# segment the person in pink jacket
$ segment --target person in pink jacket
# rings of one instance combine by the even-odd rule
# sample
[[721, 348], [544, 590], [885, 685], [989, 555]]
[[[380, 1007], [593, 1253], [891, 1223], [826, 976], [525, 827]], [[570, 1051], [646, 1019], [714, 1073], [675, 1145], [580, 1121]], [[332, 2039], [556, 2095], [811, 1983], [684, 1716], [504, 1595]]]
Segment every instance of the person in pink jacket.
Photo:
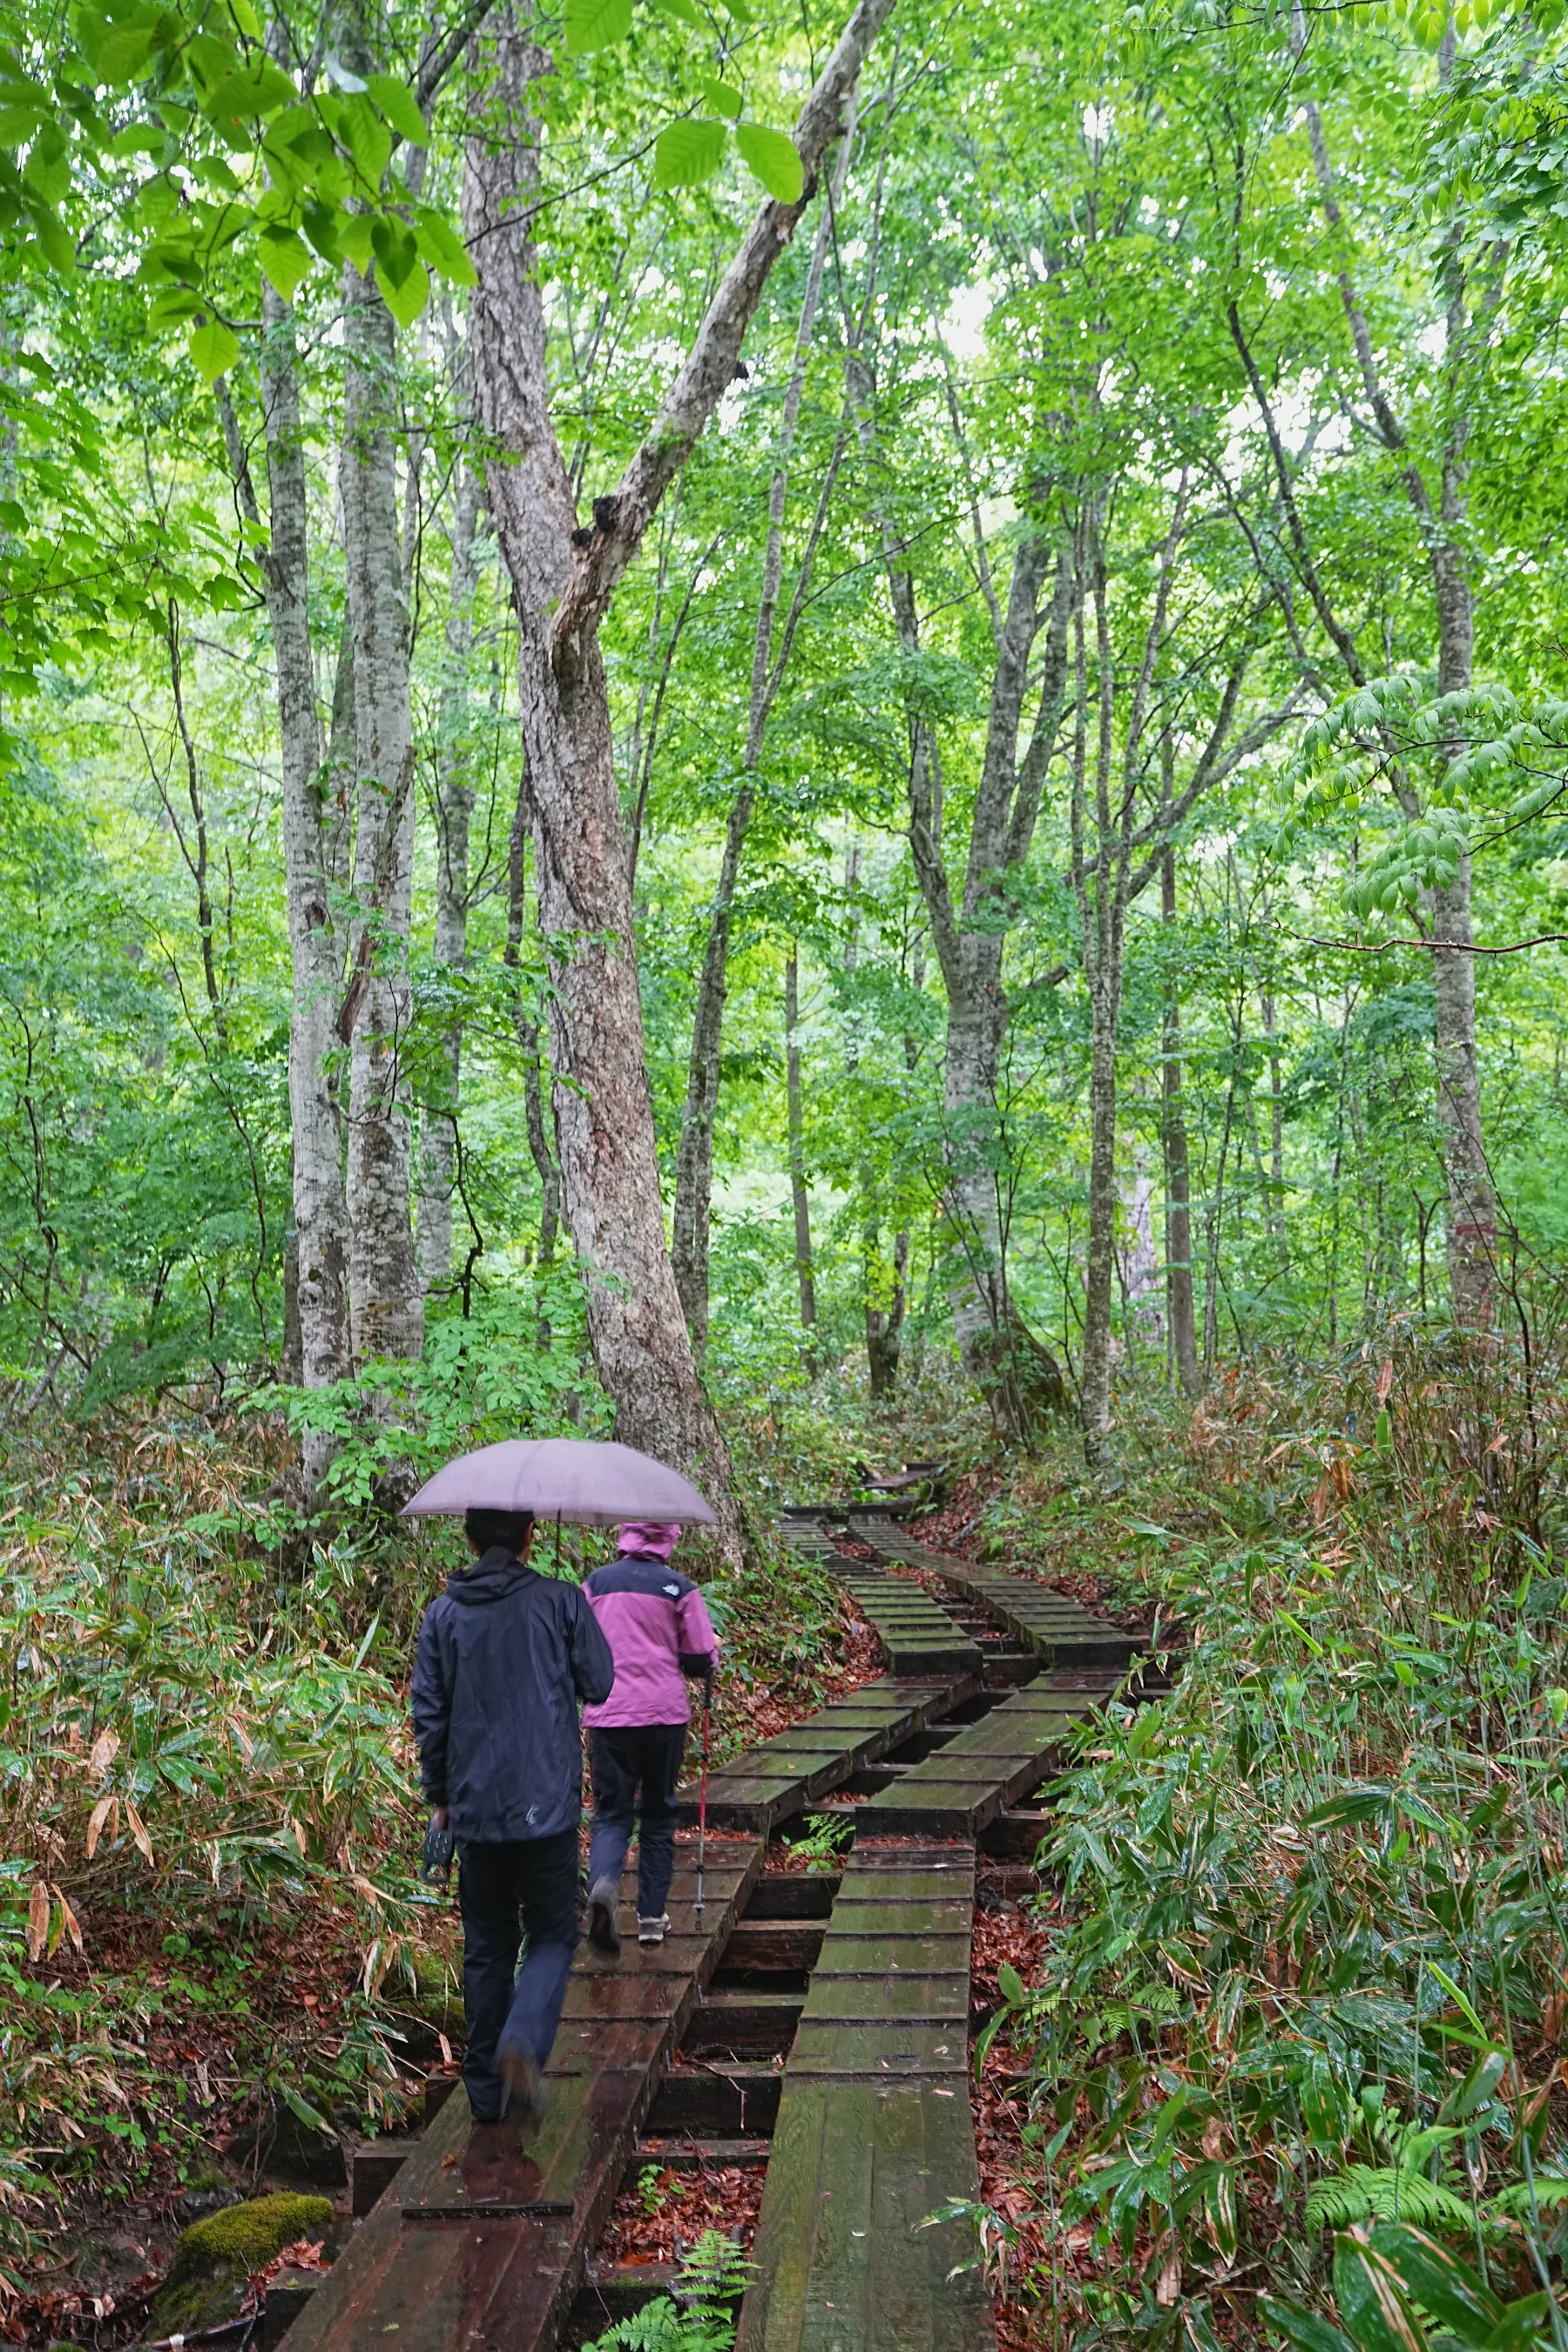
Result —
[[673, 1870], [676, 1803], [690, 1713], [685, 1676], [711, 1677], [717, 1661], [718, 1639], [699, 1588], [668, 1564], [681, 1530], [678, 1524], [647, 1522], [625, 1524], [618, 1530], [619, 1557], [586, 1577], [583, 1590], [615, 1659], [615, 1685], [608, 1700], [585, 1708], [595, 1802], [588, 1871], [589, 1938], [597, 1948], [616, 1953], [621, 1948], [616, 1916], [620, 1881], [635, 1821], [638, 1835], [638, 1941], [660, 1944], [670, 1924], [666, 1906]]

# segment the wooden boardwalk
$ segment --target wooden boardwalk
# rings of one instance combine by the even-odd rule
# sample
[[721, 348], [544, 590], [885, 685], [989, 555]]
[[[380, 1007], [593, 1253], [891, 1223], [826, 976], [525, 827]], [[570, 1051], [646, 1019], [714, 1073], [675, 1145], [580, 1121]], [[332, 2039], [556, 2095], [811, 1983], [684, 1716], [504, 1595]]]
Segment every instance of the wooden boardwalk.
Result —
[[898, 1528], [878, 1518], [862, 1521], [852, 1514], [849, 1520], [857, 1535], [887, 1558], [935, 1572], [954, 1590], [977, 1601], [1000, 1620], [1016, 1637], [1054, 1662], [1064, 1664], [1125, 1666], [1141, 1645], [1138, 1638], [1036, 1580], [985, 1567], [927, 1548]]
[[1080, 1671], [1069, 1677], [1044, 1675], [1003, 1701], [908, 1768], [857, 1811], [867, 1836], [928, 1834], [942, 1838], [975, 1838], [1004, 1810], [1037, 1785], [1054, 1767], [1072, 1725], [1084, 1720], [1093, 1704], [1110, 1699], [1120, 1679], [1118, 1673]]
[[[966, 2223], [925, 2224], [943, 2202], [979, 2194], [966, 2070], [974, 1838], [1050, 1769], [1069, 1726], [1118, 1683], [1133, 1640], [1037, 1585], [929, 1552], [884, 1520], [859, 1528], [889, 1559], [936, 1570], [957, 1598], [950, 1611], [915, 1580], [837, 1553], [824, 1528], [795, 1523], [790, 1538], [832, 1568], [873, 1625], [891, 1670], [710, 1775], [705, 1908], [696, 1912], [692, 1838], [681, 1836], [667, 1942], [645, 1950], [628, 1938], [617, 1963], [582, 1947], [549, 2068], [547, 2120], [519, 2149], [514, 2134], [473, 2126], [459, 2087], [397, 2167], [395, 2147], [373, 2144], [363, 2169], [366, 2218], [289, 2331], [289, 2352], [384, 2352], [394, 2333], [401, 2352], [548, 2352], [582, 2337], [585, 2310], [631, 2309], [664, 2280], [602, 2265], [582, 2300], [590, 2260], [646, 2132], [688, 2134], [716, 2160], [760, 2161], [757, 2136], [773, 2132], [741, 2346], [764, 2352], [994, 2352], [991, 2311]], [[856, 1841], [840, 1882], [763, 1870], [767, 1838], [834, 1794]]]
[[736, 2352], [985, 2352], [995, 2344], [988, 2292], [974, 2267], [973, 2234], [962, 2222], [928, 2226], [928, 2217], [948, 2199], [978, 2199], [979, 2186], [967, 2074], [970, 1935], [973, 1895], [973, 1851], [969, 1845], [883, 1846], [858, 1839], [842, 1880], [788, 2061], [753, 2251], [754, 2277], [742, 2308]]
[[760, 1837], [710, 1848], [703, 1913], [696, 1915], [690, 1853], [682, 1847], [670, 1905], [676, 1933], [652, 1953], [632, 1942], [616, 1966], [586, 1949], [573, 1975], [560, 2033], [547, 2071], [548, 2105], [544, 2126], [519, 2152], [511, 2133], [475, 2130], [461, 2087], [451, 2095], [289, 2332], [289, 2352], [387, 2352], [386, 2336], [398, 2334], [398, 2352], [524, 2352], [555, 2344], [623, 2179], [628, 2150], [668, 2060], [763, 1864]]
[[[963, 1665], [920, 1679], [897, 1675], [872, 1681], [709, 1775], [708, 1817], [710, 1824], [768, 1833], [805, 1811], [816, 1798], [880, 1758], [979, 1687], [977, 1652], [973, 1669]], [[699, 1791], [695, 1783], [679, 1790], [683, 1820], [696, 1821]]]

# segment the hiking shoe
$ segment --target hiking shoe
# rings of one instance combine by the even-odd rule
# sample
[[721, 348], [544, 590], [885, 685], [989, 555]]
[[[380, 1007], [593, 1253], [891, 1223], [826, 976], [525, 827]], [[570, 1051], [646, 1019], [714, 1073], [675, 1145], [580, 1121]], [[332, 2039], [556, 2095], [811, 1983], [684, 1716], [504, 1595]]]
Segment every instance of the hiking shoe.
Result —
[[665, 1913], [654, 1917], [638, 1916], [638, 1945], [654, 1946], [661, 1944], [671, 1926], [669, 1915]]
[[499, 2053], [499, 2069], [507, 2095], [507, 2114], [514, 2114], [524, 2127], [538, 2128], [544, 2120], [546, 2094], [542, 2072], [531, 2053], [516, 2044], [504, 2046]]
[[595, 1947], [611, 1955], [619, 1954], [621, 1939], [617, 1923], [618, 1883], [605, 1876], [596, 1880], [588, 1894], [588, 1938]]

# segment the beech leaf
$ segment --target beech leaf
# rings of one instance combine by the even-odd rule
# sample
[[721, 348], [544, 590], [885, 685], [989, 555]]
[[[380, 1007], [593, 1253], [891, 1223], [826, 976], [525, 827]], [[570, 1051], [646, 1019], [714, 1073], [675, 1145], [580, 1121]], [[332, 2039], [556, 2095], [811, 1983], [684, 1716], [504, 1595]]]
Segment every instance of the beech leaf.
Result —
[[368, 78], [368, 90], [384, 118], [393, 130], [412, 145], [422, 148], [429, 143], [429, 131], [413, 93], [406, 84], [391, 75], [376, 74]]
[[378, 283], [384, 299], [395, 322], [404, 329], [411, 326], [424, 311], [429, 299], [430, 285], [428, 274], [422, 261], [416, 260], [407, 275], [395, 284], [389, 281], [384, 273], [378, 272]]
[[210, 386], [231, 367], [239, 355], [239, 344], [233, 333], [218, 320], [210, 320], [193, 327], [188, 342], [189, 355], [197, 371]]
[[632, 0], [567, 0], [565, 14], [565, 46], [569, 55], [586, 55], [616, 44], [626, 38], [631, 30], [633, 13]]
[[258, 255], [263, 271], [283, 301], [289, 302], [312, 266], [310, 253], [298, 233], [286, 229], [263, 230], [258, 239]]
[[739, 120], [744, 102], [741, 90], [715, 77], [703, 77], [700, 84], [705, 99], [716, 113], [733, 121]]
[[792, 205], [800, 200], [804, 188], [804, 168], [795, 144], [786, 134], [758, 124], [741, 125], [735, 134], [741, 156], [769, 194], [781, 203]]
[[713, 178], [723, 166], [726, 142], [725, 128], [721, 121], [700, 118], [669, 124], [659, 135], [655, 147], [654, 189], [699, 185]]
[[477, 273], [462, 240], [442, 213], [426, 207], [417, 214], [415, 234], [419, 251], [426, 261], [450, 283], [470, 287], [476, 282]]

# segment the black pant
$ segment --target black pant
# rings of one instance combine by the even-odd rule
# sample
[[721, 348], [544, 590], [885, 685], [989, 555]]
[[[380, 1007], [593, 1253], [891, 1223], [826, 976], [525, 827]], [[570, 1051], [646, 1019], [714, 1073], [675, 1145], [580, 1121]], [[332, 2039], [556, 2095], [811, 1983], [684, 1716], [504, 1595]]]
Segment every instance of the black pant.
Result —
[[679, 1813], [672, 1796], [681, 1775], [688, 1726], [678, 1724], [592, 1729], [590, 1748], [595, 1808], [588, 1874], [590, 1888], [603, 1877], [619, 1880], [636, 1817], [638, 1824], [638, 1915], [655, 1918], [664, 1913], [673, 1873], [675, 1831]]
[[[574, 1826], [551, 1836], [525, 1842], [462, 1844], [459, 1850], [459, 1901], [464, 1931], [464, 1992], [468, 2038], [462, 2075], [476, 2119], [497, 2120], [502, 2112], [503, 2094], [496, 2060], [499, 2046], [519, 2046], [542, 2067], [552, 2047], [578, 1934], [578, 1832]], [[522, 1969], [517, 1969], [519, 1949], [527, 1938]]]

